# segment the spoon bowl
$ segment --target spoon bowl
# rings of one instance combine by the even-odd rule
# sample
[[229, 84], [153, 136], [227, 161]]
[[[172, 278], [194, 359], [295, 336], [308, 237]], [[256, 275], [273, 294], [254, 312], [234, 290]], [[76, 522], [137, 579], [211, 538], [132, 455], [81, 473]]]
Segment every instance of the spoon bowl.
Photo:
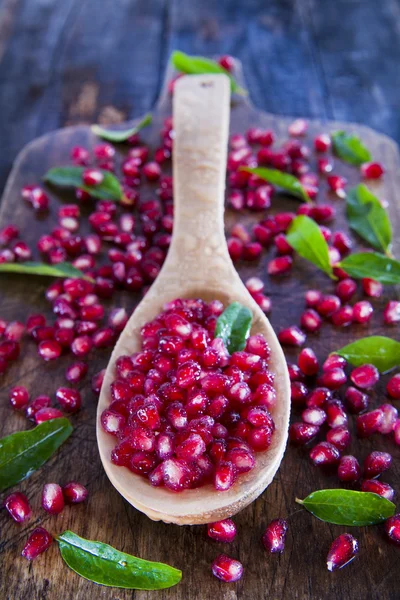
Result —
[[[100, 455], [104, 468], [112, 484], [129, 503], [152, 519], [179, 524], [197, 524], [213, 522], [232, 516], [253, 501], [271, 482], [282, 460], [287, 440], [290, 409], [290, 385], [285, 358], [272, 326], [243, 284], [230, 259], [224, 235], [224, 192], [230, 104], [230, 80], [224, 75], [199, 75], [183, 77], [175, 84], [173, 114], [175, 135], [174, 142], [174, 232], [167, 258], [157, 278], [130, 318], [113, 351], [106, 372], [99, 400], [97, 416], [97, 438]], [[276, 404], [271, 411], [276, 426], [271, 445], [266, 451], [257, 453], [255, 467], [247, 473], [241, 475], [232, 487], [224, 492], [218, 492], [210, 485], [175, 493], [163, 487], [152, 487], [146, 479], [112, 463], [110, 457], [116, 439], [103, 431], [101, 424], [101, 415], [111, 402], [110, 385], [115, 377], [115, 362], [121, 356], [140, 351], [140, 330], [145, 323], [155, 318], [163, 309], [164, 304], [177, 298], [200, 298], [207, 302], [217, 298], [226, 306], [236, 301], [248, 307], [253, 315], [252, 334], [262, 333], [271, 348], [270, 370], [275, 374]]]

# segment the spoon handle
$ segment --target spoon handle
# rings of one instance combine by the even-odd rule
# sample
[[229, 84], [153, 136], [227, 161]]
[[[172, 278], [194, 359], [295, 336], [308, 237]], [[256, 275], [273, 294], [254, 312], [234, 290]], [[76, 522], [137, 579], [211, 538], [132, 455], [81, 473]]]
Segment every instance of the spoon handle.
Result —
[[230, 108], [230, 81], [225, 75], [191, 75], [179, 79], [174, 88], [173, 111], [173, 120], [175, 132], [173, 166], [174, 188], [174, 228], [173, 237], [167, 260], [168, 268], [177, 268], [178, 272], [188, 272], [192, 279], [195, 272], [197, 280], [207, 283], [209, 270], [231, 268], [231, 261], [227, 249], [224, 231], [224, 195]]

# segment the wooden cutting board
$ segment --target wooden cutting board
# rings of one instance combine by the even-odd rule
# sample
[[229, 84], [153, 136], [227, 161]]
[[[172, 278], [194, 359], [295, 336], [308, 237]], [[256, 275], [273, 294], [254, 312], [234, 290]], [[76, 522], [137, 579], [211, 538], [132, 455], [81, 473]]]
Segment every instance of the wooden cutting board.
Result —
[[[360, 542], [360, 555], [352, 565], [337, 573], [329, 574], [324, 563], [332, 539], [346, 529], [317, 521], [294, 503], [295, 497], [302, 498], [315, 489], [339, 486], [335, 476], [326, 477], [307, 461], [307, 449], [289, 448], [275, 480], [261, 497], [235, 518], [238, 528], [237, 539], [230, 546], [208, 540], [204, 527], [180, 527], [152, 522], [125, 502], [112, 487], [104, 473], [98, 455], [95, 436], [96, 399], [90, 389], [90, 377], [106, 365], [109, 351], [103, 350], [90, 355], [88, 378], [80, 386], [84, 408], [72, 419], [75, 430], [72, 436], [43, 468], [17, 487], [31, 498], [35, 515], [27, 525], [17, 526], [3, 510], [0, 514], [1, 532], [0, 598], [14, 600], [94, 600], [99, 597], [112, 600], [144, 599], [208, 600], [219, 598], [226, 600], [296, 599], [355, 598], [395, 598], [398, 594], [398, 550], [387, 543], [379, 527], [351, 530]], [[56, 544], [32, 564], [19, 556], [29, 530], [41, 523], [55, 534], [68, 528], [87, 538], [105, 541], [119, 549], [147, 559], [166, 562], [183, 570], [183, 580], [177, 587], [156, 593], [102, 588], [79, 577], [62, 563]], [[0, 214], [0, 227], [13, 221], [20, 229], [22, 238], [34, 248], [38, 237], [56, 225], [58, 205], [73, 200], [73, 194], [50, 191], [51, 211], [48, 220], [38, 218], [19, 196], [22, 185], [38, 182], [50, 167], [69, 163], [70, 150], [74, 145], [93, 146], [97, 140], [86, 125], [53, 132], [30, 143], [18, 156], [4, 192]], [[1, 436], [28, 427], [25, 418], [8, 407], [8, 388], [18, 384], [27, 385], [32, 397], [42, 393], [53, 395], [56, 387], [66, 384], [63, 374], [72, 357], [66, 355], [54, 364], [46, 364], [37, 357], [35, 344], [26, 338], [22, 345], [22, 357], [0, 381], [0, 412]], [[237, 264], [243, 280], [256, 274], [266, 282], [266, 290], [273, 303], [271, 321], [276, 330], [298, 322], [304, 305], [303, 297], [306, 289], [316, 287], [328, 293], [333, 289], [330, 282], [312, 266], [296, 259], [295, 276], [269, 279], [265, 268], [270, 251], [258, 262]], [[308, 138], [319, 132], [344, 128], [359, 135], [372, 152], [373, 157], [383, 163], [387, 171], [382, 184], [375, 186], [377, 194], [388, 201], [395, 238], [400, 226], [400, 162], [397, 147], [391, 139], [361, 125], [311, 121]], [[49, 281], [45, 279], [2, 275], [0, 281], [0, 317], [10, 321], [16, 319], [24, 321], [29, 313], [44, 312], [52, 322], [52, 316], [43, 294]], [[354, 326], [343, 331], [324, 325], [319, 335], [308, 336], [310, 343], [322, 361], [330, 351], [367, 334], [389, 334], [382, 326], [382, 310], [387, 300], [396, 296], [395, 290], [388, 288], [385, 300], [374, 301], [375, 311], [370, 327]], [[86, 506], [67, 507], [58, 517], [51, 517], [40, 509], [41, 488], [45, 482], [66, 482], [73, 478], [88, 486], [90, 497]], [[286, 138], [287, 125], [292, 120], [259, 111], [247, 100], [236, 97], [232, 104], [231, 129], [233, 133], [244, 132], [250, 125], [274, 129], [279, 142]], [[393, 466], [384, 479], [394, 487], [400, 484], [400, 449], [381, 436], [362, 442], [354, 441], [348, 451], [362, 460], [370, 450], [385, 450], [394, 454]], [[278, 516], [289, 518], [289, 530], [285, 552], [280, 556], [268, 556], [263, 549], [260, 538], [267, 523]], [[243, 580], [230, 586], [219, 582], [211, 575], [210, 563], [221, 551], [241, 560], [245, 570]], [[171, 114], [170, 98], [165, 84], [153, 113], [153, 124], [141, 135], [153, 150], [159, 145], [159, 131], [164, 118]], [[322, 187], [319, 198], [334, 202], [338, 215], [333, 227], [347, 229], [342, 201]], [[338, 162], [334, 172], [347, 177], [351, 186], [359, 181], [357, 169]], [[120, 291], [111, 304], [133, 309], [139, 297]], [[226, 211], [227, 231], [237, 220], [250, 224], [260, 219], [260, 215], [239, 215]], [[297, 201], [278, 195], [271, 211], [296, 210]], [[371, 405], [382, 400], [384, 384], [371, 399]], [[142, 198], [152, 197], [155, 186], [146, 186]], [[399, 326], [388, 332], [399, 340]], [[394, 254], [400, 255], [400, 243], [395, 239]], [[286, 356], [294, 361], [298, 352], [289, 351]], [[244, 84], [239, 64], [236, 76]], [[80, 233], [85, 234], [88, 229], [83, 221]]]

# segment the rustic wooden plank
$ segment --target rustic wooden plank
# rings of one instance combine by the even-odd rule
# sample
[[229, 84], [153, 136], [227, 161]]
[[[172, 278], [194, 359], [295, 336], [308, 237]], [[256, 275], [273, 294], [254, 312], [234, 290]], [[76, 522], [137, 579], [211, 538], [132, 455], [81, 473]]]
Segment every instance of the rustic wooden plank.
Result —
[[[1, 596], [11, 600], [43, 599], [52, 600], [60, 596], [60, 581], [64, 600], [87, 600], [98, 596], [99, 588], [74, 574], [63, 565], [55, 546], [30, 566], [18, 556], [25, 538], [33, 523], [42, 523], [54, 533], [70, 528], [85, 537], [106, 541], [121, 549], [146, 558], [167, 562], [183, 569], [185, 578], [178, 587], [157, 593], [162, 600], [206, 600], [216, 597], [246, 600], [256, 598], [313, 599], [361, 597], [393, 599], [397, 592], [396, 551], [384, 539], [380, 528], [354, 529], [361, 546], [360, 556], [352, 566], [334, 575], [327, 572], [324, 562], [329, 543], [345, 528], [321, 523], [296, 506], [293, 498], [306, 496], [311, 490], [338, 485], [335, 476], [327, 477], [303, 458], [308, 450], [289, 448], [278, 474], [273, 483], [259, 499], [236, 517], [239, 535], [231, 545], [223, 546], [206, 538], [203, 527], [176, 527], [150, 521], [124, 502], [107, 481], [100, 464], [95, 439], [95, 401], [86, 381], [78, 386], [83, 394], [84, 409], [72, 419], [76, 430], [71, 438], [45, 467], [17, 487], [33, 500], [34, 520], [20, 529], [4, 513], [0, 515], [3, 535], [0, 544], [2, 559]], [[5, 196], [0, 217], [0, 226], [11, 219], [19, 225], [30, 243], [49, 227], [49, 223], [33, 219], [31, 211], [18, 199], [21, 185], [38, 178], [48, 167], [68, 161], [70, 147], [77, 143], [94, 143], [86, 126], [64, 130], [34, 143], [21, 157]], [[275, 280], [267, 278], [265, 269], [267, 258], [266, 254], [255, 266], [244, 263], [237, 265], [243, 280], [255, 272], [266, 281], [268, 292], [273, 299], [272, 324], [277, 330], [298, 321], [302, 308], [302, 295], [308, 287], [315, 286], [326, 292], [331, 290], [331, 283], [314, 269], [300, 260], [296, 261], [296, 276]], [[39, 364], [33, 343], [25, 342], [22, 361], [16, 362], [1, 382], [0, 423], [4, 434], [26, 427], [24, 417], [15, 414], [8, 408], [6, 398], [9, 387], [18, 383], [26, 385], [33, 395], [53, 392], [63, 381], [63, 371], [72, 358], [64, 357], [54, 365]], [[42, 297], [46, 282], [32, 279], [24, 281], [12, 276], [2, 279], [0, 313], [5, 319], [24, 318], [28, 312], [44, 311], [50, 318], [50, 312]], [[58, 517], [48, 517], [39, 508], [40, 491], [44, 481], [64, 482], [72, 477], [89, 486], [90, 498], [87, 507], [69, 507]], [[381, 154], [388, 171], [381, 193], [389, 199], [391, 216], [395, 232], [399, 226], [399, 210], [395, 194], [399, 181], [398, 155], [392, 142], [363, 127], [354, 126], [373, 151]], [[320, 359], [351, 338], [382, 332], [381, 318], [384, 301], [378, 300], [372, 325], [367, 329], [354, 327], [344, 332], [325, 325], [320, 335], [309, 337]], [[249, 124], [274, 128], [280, 140], [285, 137], [288, 120], [259, 112], [241, 101], [235, 103], [232, 114], [232, 132], [244, 131]], [[279, 557], [266, 556], [260, 542], [260, 535], [268, 521], [279, 516], [288, 516], [290, 527], [286, 551]], [[235, 586], [226, 586], [212, 577], [208, 565], [221, 550], [244, 561], [245, 577]], [[378, 437], [364, 441], [361, 448], [355, 439], [349, 450], [362, 459], [373, 449], [390, 451], [396, 460], [385, 480], [394, 485], [400, 481], [399, 450], [391, 440]], [[150, 592], [130, 592], [100, 588], [103, 598], [147, 600], [153, 596]], [[170, 109], [164, 106], [156, 118], [153, 129], [143, 135], [152, 147], [156, 146], [162, 115], [169, 114]], [[106, 364], [108, 352], [104, 349], [90, 358], [90, 376]], [[281, 198], [274, 202], [272, 212], [295, 209], [297, 201]], [[113, 305], [133, 306], [137, 298], [122, 292], [113, 300]], [[341, 164], [339, 170], [353, 182], [356, 177], [356, 170]], [[342, 206], [337, 202], [339, 216], [335, 227], [345, 227]], [[68, 200], [72, 195], [51, 193], [54, 206], [59, 198]], [[228, 230], [238, 217], [228, 212], [226, 221]], [[382, 385], [373, 397], [373, 402], [381, 401], [383, 389]], [[321, 124], [312, 122], [310, 135], [321, 128]], [[244, 220], [249, 224], [258, 218], [249, 214]], [[286, 355], [294, 361], [297, 351], [290, 351]], [[56, 220], [54, 209], [50, 218]], [[152, 195], [149, 187], [144, 194]]]

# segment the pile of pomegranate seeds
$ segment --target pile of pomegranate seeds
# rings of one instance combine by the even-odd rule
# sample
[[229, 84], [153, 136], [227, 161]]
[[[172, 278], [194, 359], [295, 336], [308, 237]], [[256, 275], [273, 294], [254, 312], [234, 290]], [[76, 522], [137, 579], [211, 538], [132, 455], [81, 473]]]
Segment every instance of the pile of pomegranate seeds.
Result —
[[249, 336], [244, 350], [229, 354], [222, 340], [214, 337], [216, 320], [223, 310], [223, 305], [218, 301], [187, 300], [177, 299], [166, 305], [164, 311], [141, 328], [142, 350], [131, 356], [121, 356], [116, 362], [116, 378], [111, 385], [111, 404], [102, 414], [101, 420], [104, 431], [119, 438], [111, 456], [111, 461], [147, 478], [154, 487], [162, 485], [175, 492], [212, 482], [217, 491], [228, 491], [240, 474], [250, 471], [255, 465], [255, 453], [268, 450], [275, 427], [270, 411], [275, 405], [276, 395], [273, 385], [274, 375], [268, 368], [270, 349], [262, 335]]

